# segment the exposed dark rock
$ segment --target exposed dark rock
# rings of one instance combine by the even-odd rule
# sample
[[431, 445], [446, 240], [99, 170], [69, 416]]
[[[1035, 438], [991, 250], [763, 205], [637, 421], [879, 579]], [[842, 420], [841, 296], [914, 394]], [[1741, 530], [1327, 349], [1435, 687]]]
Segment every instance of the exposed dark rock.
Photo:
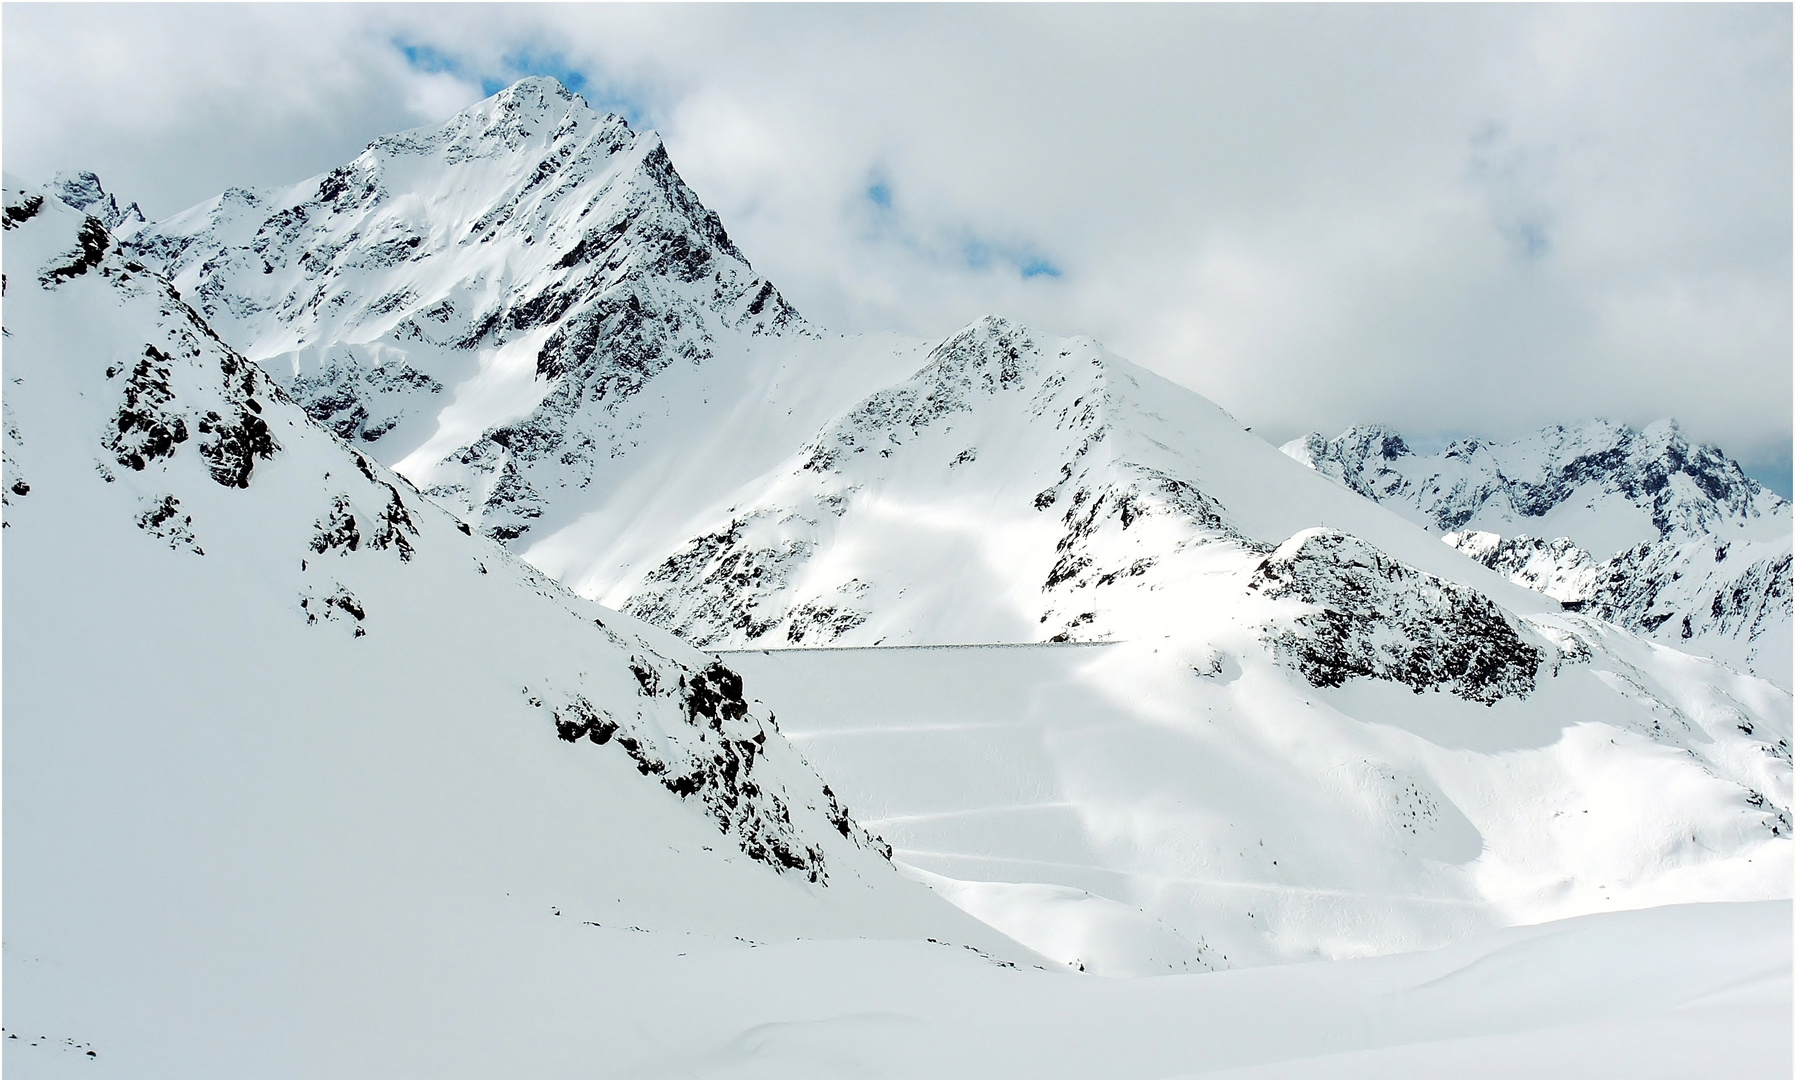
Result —
[[[179, 444], [187, 442], [190, 435], [185, 417], [173, 408], [175, 396], [170, 385], [172, 358], [153, 345], [145, 345], [143, 357], [131, 369], [123, 387], [123, 400], [114, 418], [113, 429], [103, 443], [113, 453], [119, 464], [141, 472], [151, 462], [172, 456]], [[107, 377], [116, 378], [121, 372], [116, 368], [108, 368]]]
[[39, 276], [39, 284], [46, 288], [51, 288], [85, 274], [99, 264], [112, 240], [102, 223], [96, 218], [86, 217], [77, 235], [77, 246], [75, 250], [61, 257], [59, 263], [46, 267]]
[[1402, 682], [1416, 691], [1444, 689], [1467, 700], [1489, 705], [1505, 697], [1526, 697], [1533, 689], [1543, 653], [1524, 639], [1502, 610], [1485, 596], [1407, 566], [1354, 537], [1327, 530], [1313, 530], [1294, 537], [1259, 565], [1247, 586], [1271, 598], [1294, 598], [1316, 608], [1266, 628], [1265, 640], [1284, 661], [1292, 664], [1316, 687], [1336, 687], [1357, 676]]

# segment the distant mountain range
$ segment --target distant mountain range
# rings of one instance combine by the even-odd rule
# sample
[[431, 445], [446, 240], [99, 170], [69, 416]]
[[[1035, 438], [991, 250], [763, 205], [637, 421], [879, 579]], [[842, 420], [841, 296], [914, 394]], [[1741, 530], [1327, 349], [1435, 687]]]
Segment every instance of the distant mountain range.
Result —
[[1457, 440], [1435, 455], [1415, 455], [1397, 432], [1374, 426], [1355, 427], [1332, 441], [1317, 434], [1285, 445], [1284, 453], [1418, 523], [1489, 568], [1561, 602], [1567, 609], [1591, 613], [1671, 646], [1715, 658], [1791, 686], [1792, 624], [1790, 503], [1753, 481], [1717, 447], [1691, 445], [1671, 420], [1639, 430], [1596, 420], [1573, 428], [1553, 427], [1512, 443]]

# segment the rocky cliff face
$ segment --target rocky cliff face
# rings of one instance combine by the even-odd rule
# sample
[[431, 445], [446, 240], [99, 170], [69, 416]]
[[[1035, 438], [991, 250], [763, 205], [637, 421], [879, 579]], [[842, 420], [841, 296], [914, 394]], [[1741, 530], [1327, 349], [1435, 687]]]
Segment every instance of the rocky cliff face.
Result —
[[1331, 440], [1315, 433], [1283, 448], [1299, 461], [1441, 533], [1470, 530], [1574, 536], [1555, 527], [1561, 522], [1589, 533], [1585, 546], [1604, 559], [1632, 541], [1729, 533], [1787, 523], [1787, 503], [1749, 477], [1717, 447], [1690, 445], [1674, 422], [1666, 420], [1641, 430], [1597, 420], [1574, 427], [1553, 426], [1525, 439], [1504, 444], [1472, 439], [1455, 441], [1435, 455], [1415, 455], [1397, 432], [1378, 426], [1358, 426]]
[[116, 236], [128, 236], [146, 224], [146, 217], [135, 201], [121, 206], [116, 195], [105, 191], [98, 177], [90, 171], [58, 173], [48, 185], [49, 192], [69, 206], [99, 220], [102, 226]]

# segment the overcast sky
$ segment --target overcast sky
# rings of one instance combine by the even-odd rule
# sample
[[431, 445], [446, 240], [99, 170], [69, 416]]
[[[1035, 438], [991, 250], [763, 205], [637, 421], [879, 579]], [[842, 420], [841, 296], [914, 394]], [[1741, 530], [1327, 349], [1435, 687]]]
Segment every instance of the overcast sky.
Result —
[[1791, 6], [769, 6], [98, 6], [7, 4], [4, 8], [4, 167], [30, 179], [81, 166], [158, 218], [238, 184], [290, 183], [351, 159], [373, 136], [439, 119], [526, 72], [556, 73], [595, 104], [662, 132], [678, 168], [755, 263], [811, 319], [838, 330], [898, 328], [933, 338], [992, 311], [1056, 332], [1086, 334], [1217, 401], [1273, 441], [1370, 420], [1395, 425], [1423, 445], [1462, 433], [1501, 437], [1597, 415], [1638, 424], [1669, 414], [1765, 475], [1787, 472], [1791, 431]]

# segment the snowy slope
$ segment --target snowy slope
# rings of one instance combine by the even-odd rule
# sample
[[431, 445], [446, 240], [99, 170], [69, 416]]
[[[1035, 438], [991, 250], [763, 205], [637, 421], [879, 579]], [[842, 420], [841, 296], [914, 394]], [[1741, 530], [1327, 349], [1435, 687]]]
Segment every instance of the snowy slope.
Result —
[[1491, 927], [1665, 903], [1787, 897], [1790, 869], [1789, 696], [1770, 684], [1637, 639], [1583, 616], [1540, 616], [1525, 625], [1570, 647], [1539, 670], [1532, 692], [1485, 705], [1450, 692], [1418, 694], [1392, 681], [1353, 678], [1336, 687], [1315, 687], [1240, 631], [1230, 640], [999, 647], [769, 650], [726, 653], [797, 745], [895, 851], [894, 858], [972, 913], [1052, 958], [1106, 974], [1150, 974], [1430, 948]]
[[[730, 654], [830, 780], [872, 811], [903, 862], [960, 905], [1049, 956], [1093, 970], [1129, 974], [1434, 946], [1476, 929], [1622, 906], [1787, 895], [1790, 697], [1776, 686], [1636, 639], [1492, 574], [1409, 522], [1292, 462], [1211, 405], [1079, 339], [1054, 339], [990, 318], [945, 341], [917, 374], [857, 404], [632, 591], [626, 609], [696, 641], [750, 651]], [[1114, 640], [1111, 650], [891, 649], [892, 645]], [[826, 644], [885, 648], [811, 651]]]
[[1318, 525], [1349, 533], [1421, 571], [1494, 595], [1516, 612], [1555, 607], [1443, 548], [1413, 526], [1295, 465], [1203, 398], [1120, 359], [1089, 339], [1050, 337], [993, 316], [938, 344], [916, 372], [847, 409], [764, 478], [743, 486], [704, 530], [639, 579], [623, 581], [603, 598], [698, 642], [712, 644], [892, 644], [1072, 640], [1222, 632], [1264, 607], [1248, 587], [1257, 566], [1288, 538]]
[[217, 978], [248, 996], [230, 1010], [260, 1010], [299, 988], [305, 949], [417, 934], [461, 936], [543, 917], [749, 937], [939, 937], [1029, 955], [901, 877], [761, 711], [748, 709], [739, 675], [667, 634], [576, 598], [311, 422], [257, 367], [220, 342], [164, 281], [122, 255], [97, 221], [8, 179], [5, 204], [6, 936], [9, 999], [78, 1010], [86, 986], [189, 1003]]
[[1795, 610], [1791, 581], [1792, 518], [1789, 504], [1748, 477], [1716, 447], [1691, 446], [1670, 420], [1639, 431], [1598, 420], [1574, 428], [1554, 427], [1506, 445], [1465, 439], [1434, 455], [1414, 455], [1396, 432], [1373, 426], [1355, 427], [1333, 441], [1314, 434], [1283, 447], [1288, 455], [1422, 525], [1485, 565], [1574, 609], [1597, 615], [1676, 647], [1721, 660], [1790, 686]]

